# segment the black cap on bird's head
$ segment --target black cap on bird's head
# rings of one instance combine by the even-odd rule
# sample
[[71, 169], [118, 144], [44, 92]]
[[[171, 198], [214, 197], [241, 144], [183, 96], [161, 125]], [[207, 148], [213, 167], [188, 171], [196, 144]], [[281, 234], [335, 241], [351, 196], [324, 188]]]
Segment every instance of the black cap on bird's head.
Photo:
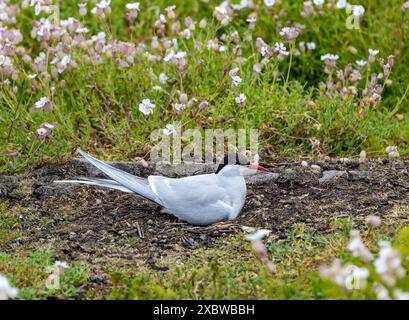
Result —
[[215, 173], [219, 173], [225, 166], [230, 165], [239, 165], [248, 166], [249, 168], [264, 171], [269, 172], [268, 170], [256, 164], [252, 164], [246, 157], [238, 153], [229, 153], [229, 154], [225, 156], [223, 160], [220, 162], [218, 167]]

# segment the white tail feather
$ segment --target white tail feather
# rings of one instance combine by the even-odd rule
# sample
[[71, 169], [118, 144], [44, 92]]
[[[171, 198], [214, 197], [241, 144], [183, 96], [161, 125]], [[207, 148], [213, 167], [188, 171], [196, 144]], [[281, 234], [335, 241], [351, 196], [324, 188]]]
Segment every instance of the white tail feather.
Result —
[[94, 179], [96, 180], [90, 179], [81, 178], [77, 180], [63, 180], [53, 181], [56, 183], [75, 183], [91, 185], [109, 188], [129, 193], [134, 193], [134, 192], [119, 184], [115, 181], [106, 179]]
[[77, 180], [70, 180], [54, 181], [60, 183], [69, 182], [86, 184], [106, 187], [127, 192], [133, 192], [142, 197], [162, 205], [160, 200], [151, 188], [147, 179], [135, 176], [119, 169], [113, 167], [89, 155], [81, 150], [78, 152], [90, 163], [112, 179], [115, 181], [104, 179], [90, 179], [86, 178]]

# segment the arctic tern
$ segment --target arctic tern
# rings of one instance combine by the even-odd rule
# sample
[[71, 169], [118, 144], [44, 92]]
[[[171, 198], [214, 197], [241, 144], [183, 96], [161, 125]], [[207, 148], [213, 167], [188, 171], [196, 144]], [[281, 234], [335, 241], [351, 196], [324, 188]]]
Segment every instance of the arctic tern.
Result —
[[147, 178], [138, 177], [116, 168], [79, 150], [80, 154], [90, 163], [112, 179], [86, 178], [78, 178], [74, 180], [62, 180], [53, 182], [60, 183], [77, 183], [105, 187], [135, 194], [162, 206], [162, 211], [194, 225], [208, 225], [223, 221], [236, 219], [244, 206], [246, 195], [246, 185], [244, 175], [254, 174], [256, 170], [269, 172], [266, 168], [250, 162], [239, 154], [229, 155], [220, 163], [215, 173], [196, 175], [180, 178], [170, 178], [154, 175]]

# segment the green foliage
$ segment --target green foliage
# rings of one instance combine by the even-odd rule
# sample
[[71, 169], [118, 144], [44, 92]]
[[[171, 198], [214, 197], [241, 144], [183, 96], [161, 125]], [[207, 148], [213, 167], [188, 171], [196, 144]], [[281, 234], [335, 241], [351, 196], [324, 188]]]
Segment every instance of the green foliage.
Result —
[[21, 253], [10, 253], [0, 252], [0, 274], [6, 275], [12, 284], [19, 289], [19, 293], [17, 299], [45, 299], [49, 298], [66, 299], [72, 299], [79, 298], [87, 284], [88, 272], [88, 268], [85, 264], [76, 263], [65, 271], [60, 277], [60, 287], [57, 289], [48, 289], [46, 286], [47, 279], [51, 274], [49, 267], [53, 265], [55, 261], [51, 252], [44, 250], [39, 250], [27, 254]]
[[[18, 90], [17, 96], [2, 87], [0, 98], [0, 165], [4, 171], [12, 172], [22, 170], [43, 161], [69, 157], [78, 146], [94, 153], [103, 153], [107, 159], [127, 160], [148, 154], [151, 146], [149, 135], [153, 130], [164, 128], [166, 124], [180, 121], [184, 129], [193, 128], [256, 128], [260, 130], [261, 147], [279, 157], [292, 157], [326, 155], [337, 156], [356, 156], [363, 149], [373, 156], [382, 155], [387, 145], [398, 145], [401, 155], [408, 155], [409, 119], [407, 113], [408, 65], [407, 16], [400, 9], [401, 1], [366, 1], [361, 3], [366, 9], [360, 30], [348, 30], [345, 26], [347, 15], [343, 10], [330, 11], [325, 7], [323, 15], [310, 18], [300, 17], [303, 1], [284, 1], [278, 6], [279, 13], [273, 18], [267, 11], [261, 10], [250, 42], [244, 39], [249, 35], [248, 25], [245, 21], [249, 11], [240, 12], [230, 25], [222, 27], [210, 16], [219, 1], [175, 1], [177, 16], [182, 19], [190, 15], [196, 21], [207, 17], [209, 25], [204, 29], [196, 28], [194, 40], [179, 39], [179, 48], [188, 52], [188, 68], [182, 77], [173, 65], [162, 63], [151, 63], [142, 55], [138, 57], [136, 63], [128, 69], [120, 69], [112, 58], [99, 65], [82, 63], [74, 70], [64, 73], [65, 87], [44, 83], [42, 89], [28, 95], [29, 81], [19, 80], [14, 83]], [[380, 105], [361, 113], [359, 100], [327, 97], [318, 85], [326, 79], [320, 55], [333, 52], [340, 56], [339, 66], [367, 58], [369, 48], [379, 49], [383, 57], [394, 54], [396, 59], [391, 78], [393, 85], [386, 88]], [[160, 0], [143, 4], [135, 26], [130, 29], [124, 19], [126, 1], [112, 1], [112, 13], [104, 24], [92, 15], [82, 18], [78, 16], [77, 1], [61, 2], [60, 17], [65, 19], [72, 16], [82, 21], [93, 35], [103, 30], [115, 39], [137, 43], [149, 43], [155, 32], [153, 26], [157, 12], [168, 4]], [[270, 44], [282, 40], [277, 29], [288, 22], [305, 24], [305, 32], [297, 41], [315, 41], [318, 50], [294, 57], [288, 87], [283, 86], [283, 78], [288, 69], [288, 60], [268, 64], [259, 77], [254, 75], [252, 67], [258, 60], [254, 44], [256, 37], [261, 37]], [[237, 29], [243, 41], [242, 47], [244, 60], [239, 63], [242, 85], [236, 90], [231, 89], [227, 73], [238, 61], [231, 51], [221, 54], [206, 50], [206, 43], [216, 37]], [[210, 106], [205, 110], [188, 110], [180, 115], [171, 110], [178, 99], [178, 90], [192, 97], [209, 100]], [[31, 9], [22, 11], [23, 22], [18, 19], [17, 24], [24, 36], [24, 44], [36, 55], [40, 50], [37, 42], [29, 37], [31, 26], [25, 22], [35, 18]], [[53, 85], [57, 87], [52, 99], [55, 107], [52, 112], [32, 111], [31, 107], [41, 96], [49, 96]], [[34, 133], [43, 122], [58, 123], [49, 141], [41, 142]], [[153, 99], [157, 106], [153, 115], [146, 117], [137, 108], [143, 98]], [[167, 73], [169, 82], [160, 93], [152, 88], [158, 84], [156, 77], [161, 72]], [[247, 96], [247, 106], [243, 108], [236, 105], [233, 98], [241, 92]], [[72, 54], [81, 60], [82, 52], [73, 50]], [[19, 151], [18, 157], [7, 157], [11, 151]], [[203, 44], [201, 48], [194, 48], [194, 41]], [[403, 115], [403, 120], [396, 119], [397, 112]]]
[[14, 239], [18, 238], [19, 234], [16, 230], [17, 226], [18, 226], [18, 222], [16, 219], [15, 214], [9, 211], [4, 203], [0, 203], [0, 251], [4, 249], [10, 241], [14, 240]]
[[409, 228], [403, 228], [403, 229], [399, 231], [397, 237], [396, 246], [400, 251], [403, 257], [406, 258], [406, 262], [408, 262], [409, 254]]

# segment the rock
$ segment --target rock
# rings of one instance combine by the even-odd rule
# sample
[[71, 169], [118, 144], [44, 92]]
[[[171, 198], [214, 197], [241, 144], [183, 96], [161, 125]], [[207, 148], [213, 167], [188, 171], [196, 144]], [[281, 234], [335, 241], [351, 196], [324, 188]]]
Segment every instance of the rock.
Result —
[[320, 172], [321, 171], [321, 167], [317, 165], [311, 165], [311, 169], [315, 171]]
[[266, 173], [268, 174], [260, 173], [262, 174], [258, 174], [247, 176], [245, 177], [246, 183], [250, 185], [264, 184], [265, 183], [272, 182], [278, 179], [279, 175], [278, 173]]
[[323, 173], [323, 177], [319, 179], [319, 183], [322, 184], [328, 183], [340, 177], [347, 177], [348, 174], [347, 171], [330, 170], [328, 171], [324, 171]]
[[11, 176], [0, 175], [0, 196], [8, 196], [16, 186], [18, 179], [17, 177]]

